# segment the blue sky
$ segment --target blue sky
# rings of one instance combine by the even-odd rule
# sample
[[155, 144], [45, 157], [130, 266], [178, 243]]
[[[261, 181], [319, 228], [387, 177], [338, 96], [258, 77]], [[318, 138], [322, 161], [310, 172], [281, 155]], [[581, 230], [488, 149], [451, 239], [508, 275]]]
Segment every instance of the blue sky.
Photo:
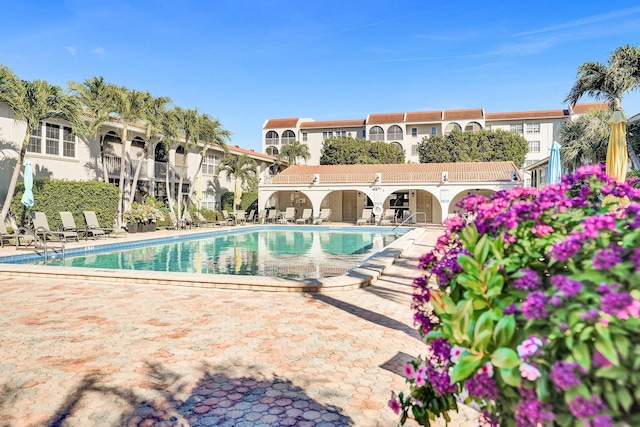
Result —
[[[367, 114], [483, 107], [488, 112], [520, 111], [564, 108], [563, 100], [573, 84], [579, 64], [589, 61], [606, 62], [611, 51], [624, 44], [640, 44], [640, 7], [637, 1], [534, 2], [472, 1], [281, 0], [148, 0], [130, 1], [58, 0], [24, 0], [3, 6], [0, 16], [0, 61], [23, 79], [42, 79], [57, 85], [101, 75], [109, 82], [171, 98], [176, 106], [199, 109], [220, 120], [223, 126], [233, 133], [231, 144], [261, 151], [261, 128], [266, 118], [309, 117], [316, 120], [363, 119]], [[640, 93], [627, 94], [622, 102], [628, 115], [640, 113]]]

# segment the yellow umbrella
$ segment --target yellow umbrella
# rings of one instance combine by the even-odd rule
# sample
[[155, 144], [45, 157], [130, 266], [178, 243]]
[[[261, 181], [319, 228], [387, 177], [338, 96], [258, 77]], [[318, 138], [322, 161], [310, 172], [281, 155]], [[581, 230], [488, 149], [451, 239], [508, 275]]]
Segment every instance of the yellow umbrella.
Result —
[[200, 209], [200, 204], [202, 200], [201, 178], [201, 176], [199, 173], [195, 181], [195, 200], [198, 206], [198, 209]]
[[[606, 165], [606, 173], [620, 183], [624, 183], [626, 178], [628, 161], [628, 153], [626, 143], [626, 126], [627, 120], [619, 105], [619, 101], [615, 101], [615, 109], [608, 123], [611, 127], [611, 132], [607, 150]], [[604, 204], [611, 203], [618, 203], [623, 206], [628, 205], [629, 201], [626, 196], [619, 202], [615, 196], [608, 195], [604, 200]]]
[[236, 207], [240, 206], [242, 199], [242, 195], [243, 191], [242, 187], [242, 183], [241, 179], [237, 178], [236, 177], [235, 183], [234, 196], [234, 200]]

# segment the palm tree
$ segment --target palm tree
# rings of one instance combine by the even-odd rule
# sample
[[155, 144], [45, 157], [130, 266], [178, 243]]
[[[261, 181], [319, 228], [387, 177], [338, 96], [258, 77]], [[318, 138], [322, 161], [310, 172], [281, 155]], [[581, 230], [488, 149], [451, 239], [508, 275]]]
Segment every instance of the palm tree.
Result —
[[562, 145], [560, 150], [562, 162], [569, 170], [574, 170], [581, 165], [586, 164], [604, 163], [606, 159], [608, 141], [611, 129], [607, 122], [610, 114], [606, 109], [592, 109], [579, 117], [566, 123], [561, 130], [557, 141]]
[[125, 191], [125, 173], [129, 168], [129, 154], [128, 145], [129, 138], [128, 131], [130, 123], [135, 123], [144, 118], [144, 112], [146, 108], [146, 103], [150, 96], [147, 92], [131, 90], [124, 87], [117, 87], [114, 94], [115, 102], [115, 111], [122, 123], [122, 127], [120, 130], [120, 136], [122, 144], [119, 183], [119, 192], [118, 221], [120, 225], [124, 222], [123, 215], [127, 205], [127, 195]]
[[[614, 109], [621, 109], [621, 99], [625, 93], [640, 89], [640, 47], [628, 45], [623, 45], [612, 52], [606, 65], [598, 62], [586, 62], [579, 66], [575, 83], [564, 101], [574, 106], [582, 96], [587, 95], [597, 99], [603, 99], [609, 102], [610, 108]], [[627, 140], [627, 147], [635, 168], [640, 168], [640, 161]]]
[[306, 162], [311, 156], [308, 145], [300, 142], [296, 140], [291, 143], [282, 146], [281, 151], [278, 156], [278, 160], [286, 160], [291, 165], [297, 165], [297, 158], [302, 158]]
[[105, 151], [104, 142], [105, 132], [103, 132], [104, 124], [109, 121], [111, 115], [115, 109], [115, 102], [114, 98], [116, 86], [106, 82], [102, 76], [85, 79], [83, 82], [68, 82], [72, 94], [84, 109], [85, 117], [83, 124], [85, 135], [91, 136], [99, 140], [100, 152], [100, 167], [104, 182], [108, 182], [108, 175], [105, 162]]
[[[227, 152], [221, 160], [218, 169], [218, 176], [223, 172], [229, 180], [240, 180], [243, 189], [249, 187], [254, 183], [257, 178], [257, 165], [254, 159], [249, 158], [245, 153], [239, 156]], [[234, 196], [233, 210], [236, 211], [237, 208]]]
[[81, 130], [81, 124], [82, 119], [81, 108], [76, 99], [63, 92], [61, 88], [40, 80], [27, 81], [21, 80], [7, 67], [0, 65], [0, 102], [6, 103], [13, 112], [15, 121], [24, 123], [26, 127], [25, 135], [18, 151], [17, 162], [9, 184], [6, 197], [0, 213], [0, 220], [4, 221], [9, 210], [19, 175], [23, 164], [31, 134], [45, 120], [55, 118], [69, 121], [74, 129]]

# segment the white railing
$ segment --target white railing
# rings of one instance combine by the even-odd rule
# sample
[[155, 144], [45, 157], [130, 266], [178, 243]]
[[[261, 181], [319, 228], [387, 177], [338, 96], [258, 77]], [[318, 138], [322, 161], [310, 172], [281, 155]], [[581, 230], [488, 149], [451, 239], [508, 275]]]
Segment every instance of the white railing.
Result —
[[[511, 171], [506, 171], [462, 171], [456, 172], [452, 171], [448, 171], [448, 182], [472, 182], [495, 181], [512, 181]], [[407, 172], [381, 173], [381, 183], [425, 182], [441, 182], [442, 178], [442, 171], [436, 172]], [[361, 173], [359, 174], [320, 174], [319, 184], [344, 183], [375, 183], [376, 173]], [[265, 177], [265, 184], [310, 184], [314, 182], [314, 174], [302, 174], [298, 175], [278, 175], [271, 177]]]
[[159, 178], [163, 179], [166, 178], [167, 170], [168, 168], [170, 172], [170, 177], [178, 178], [184, 169], [185, 175], [183, 176], [187, 176], [188, 167], [184, 166], [179, 166], [169, 165], [165, 162], [154, 162], [154, 176], [157, 180]]
[[[115, 177], [119, 176], [121, 170], [121, 166], [122, 162], [120, 157], [110, 156], [104, 156], [105, 163], [108, 175]], [[132, 160], [129, 164], [128, 170], [124, 171], [128, 175], [133, 176], [137, 167], [139, 160]], [[148, 178], [147, 163], [145, 159], [141, 168], [140, 174], [140, 178]]]

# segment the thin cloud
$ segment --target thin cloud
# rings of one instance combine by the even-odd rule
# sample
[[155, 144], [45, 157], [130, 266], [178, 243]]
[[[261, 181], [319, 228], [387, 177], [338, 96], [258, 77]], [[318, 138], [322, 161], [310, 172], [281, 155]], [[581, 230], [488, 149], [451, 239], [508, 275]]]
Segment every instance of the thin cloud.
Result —
[[90, 51], [90, 53], [101, 58], [103, 58], [106, 52], [106, 51], [104, 48], [100, 47], [96, 47]]
[[617, 20], [623, 17], [640, 14], [640, 7], [621, 9], [602, 14], [579, 19], [573, 21], [569, 21], [564, 23], [532, 30], [519, 33], [515, 36], [520, 36], [544, 33], [552, 32], [590, 25], [590, 24], [599, 23], [606, 21]]
[[65, 46], [64, 49], [68, 51], [72, 56], [75, 56], [77, 52], [77, 51], [76, 47], [72, 46]]

